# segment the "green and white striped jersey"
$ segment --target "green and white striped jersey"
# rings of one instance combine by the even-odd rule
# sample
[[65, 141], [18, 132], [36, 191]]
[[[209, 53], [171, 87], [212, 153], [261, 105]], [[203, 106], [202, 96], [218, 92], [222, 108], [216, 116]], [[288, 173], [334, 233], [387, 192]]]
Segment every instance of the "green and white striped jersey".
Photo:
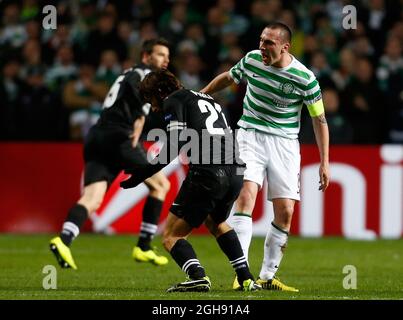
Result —
[[262, 58], [260, 50], [255, 50], [248, 53], [234, 66], [230, 70], [230, 75], [237, 84], [243, 79], [247, 80], [247, 91], [243, 103], [243, 114], [238, 123], [241, 128], [248, 129], [255, 129], [266, 133], [280, 136], [292, 139], [297, 139], [300, 128], [300, 122], [301, 110], [304, 103], [308, 106], [313, 104], [321, 99], [321, 91], [317, 80], [313, 73], [294, 57], [292, 61], [287, 67], [279, 68], [263, 65]]

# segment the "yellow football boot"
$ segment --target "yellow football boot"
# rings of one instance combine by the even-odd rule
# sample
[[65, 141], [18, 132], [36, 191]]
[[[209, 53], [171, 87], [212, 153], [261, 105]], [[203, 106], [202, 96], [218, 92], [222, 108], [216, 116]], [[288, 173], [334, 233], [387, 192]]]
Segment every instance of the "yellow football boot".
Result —
[[293, 292], [299, 292], [299, 290], [293, 287], [288, 286], [282, 283], [278, 278], [274, 277], [273, 279], [267, 280], [257, 279], [256, 283], [260, 285], [263, 289], [268, 290], [284, 291]]
[[139, 247], [137, 246], [133, 248], [132, 256], [135, 261], [142, 262], [150, 262], [158, 266], [162, 266], [167, 264], [168, 262], [168, 258], [164, 256], [161, 255], [157, 255], [156, 251], [151, 249], [146, 251], [144, 251]]
[[77, 267], [72, 256], [70, 248], [64, 244], [59, 236], [50, 240], [50, 250], [52, 251], [56, 258], [59, 264], [62, 268], [71, 268], [77, 271]]

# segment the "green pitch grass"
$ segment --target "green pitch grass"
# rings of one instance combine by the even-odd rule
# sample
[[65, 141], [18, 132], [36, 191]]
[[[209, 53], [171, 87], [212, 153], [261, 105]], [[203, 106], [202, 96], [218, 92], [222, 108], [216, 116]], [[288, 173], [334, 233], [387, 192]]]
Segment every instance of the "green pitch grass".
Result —
[[[168, 266], [160, 267], [149, 264], [134, 262], [131, 258], [131, 249], [137, 238], [133, 236], [109, 236], [82, 234], [74, 243], [72, 249], [74, 257], [79, 269], [75, 271], [70, 269], [60, 269], [48, 248], [49, 235], [0, 235], [0, 299], [128, 299], [159, 300], [170, 299], [177, 300], [192, 299], [223, 300], [328, 299], [403, 299], [403, 240], [380, 240], [372, 242], [358, 241], [349, 241], [337, 238], [313, 239], [290, 238], [287, 253], [282, 262], [278, 275], [285, 283], [300, 289], [299, 293], [263, 291], [249, 293], [235, 292], [231, 289], [234, 276], [232, 268], [212, 237], [208, 236], [193, 236], [189, 238], [212, 281], [212, 290], [208, 293], [178, 293], [168, 294], [164, 292], [170, 285], [185, 279], [184, 275], [171, 258]], [[249, 259], [252, 271], [258, 277], [263, 251], [264, 238], [253, 238]], [[42, 269], [47, 265], [54, 265], [57, 269], [57, 290], [43, 290], [42, 283], [45, 276]], [[343, 274], [343, 268], [347, 265], [355, 266], [357, 273], [357, 289], [343, 289], [343, 279], [349, 274]], [[162, 253], [164, 252], [158, 237], [154, 242]]]

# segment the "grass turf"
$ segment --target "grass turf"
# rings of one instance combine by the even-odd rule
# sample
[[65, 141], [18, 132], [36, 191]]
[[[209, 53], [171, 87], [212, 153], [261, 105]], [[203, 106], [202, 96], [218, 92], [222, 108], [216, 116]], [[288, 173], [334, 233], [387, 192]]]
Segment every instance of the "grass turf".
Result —
[[[299, 288], [299, 293], [264, 291], [248, 293], [236, 292], [231, 289], [234, 277], [234, 273], [228, 261], [211, 236], [192, 236], [188, 238], [194, 247], [212, 282], [212, 290], [207, 293], [164, 293], [169, 286], [186, 278], [171, 257], [168, 266], [159, 267], [146, 263], [136, 263], [131, 258], [131, 250], [137, 239], [133, 236], [110, 236], [83, 234], [75, 241], [71, 248], [79, 270], [60, 269], [48, 248], [51, 235], [2, 235], [0, 237], [0, 299], [88, 299], [189, 300], [197, 299], [210, 300], [262, 300], [311, 299], [315, 300], [374, 299], [403, 299], [403, 240], [350, 241], [339, 238], [307, 239], [290, 237], [287, 251], [277, 275], [287, 284]], [[260, 269], [264, 238], [253, 238], [249, 258], [253, 274], [257, 277]], [[47, 265], [54, 265], [57, 269], [57, 290], [43, 290], [42, 283], [45, 276], [42, 269]], [[354, 265], [357, 271], [357, 290], [343, 288], [343, 278], [348, 275], [342, 273], [345, 265]], [[153, 241], [161, 253], [165, 253], [158, 238]]]

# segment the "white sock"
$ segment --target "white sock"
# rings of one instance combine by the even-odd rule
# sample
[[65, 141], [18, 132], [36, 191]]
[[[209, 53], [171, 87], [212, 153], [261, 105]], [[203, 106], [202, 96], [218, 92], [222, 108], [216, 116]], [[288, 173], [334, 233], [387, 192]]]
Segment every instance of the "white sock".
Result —
[[272, 223], [267, 233], [264, 245], [264, 257], [261, 269], [259, 276], [260, 279], [267, 280], [272, 279], [277, 271], [283, 256], [283, 251], [287, 244], [288, 236], [288, 232], [285, 231], [276, 226]]
[[242, 213], [234, 213], [231, 217], [227, 222], [235, 231], [237, 235], [239, 240], [245, 257], [248, 262], [248, 253], [251, 241], [252, 235], [252, 216]]

